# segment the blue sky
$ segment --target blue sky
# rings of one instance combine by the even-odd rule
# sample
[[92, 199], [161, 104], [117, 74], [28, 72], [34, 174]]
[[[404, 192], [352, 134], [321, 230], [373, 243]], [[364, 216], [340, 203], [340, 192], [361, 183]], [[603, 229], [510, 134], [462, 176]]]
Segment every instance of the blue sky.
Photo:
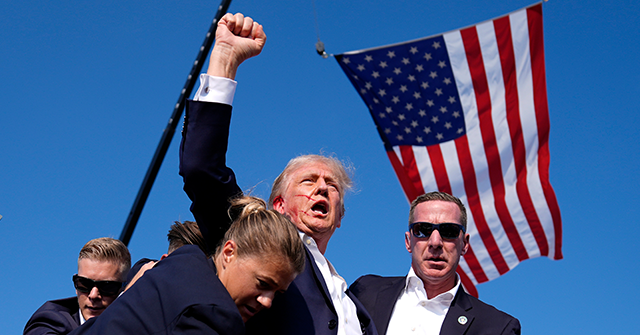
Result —
[[[26, 1], [0, 3], [0, 74], [0, 130], [0, 225], [3, 235], [0, 281], [0, 328], [7, 334], [20, 333], [29, 316], [45, 301], [74, 295], [71, 277], [76, 271], [77, 253], [87, 240], [105, 235], [118, 238], [164, 128], [219, 3], [199, 1]], [[634, 333], [639, 288], [632, 283], [639, 273], [634, 228], [637, 217], [640, 145], [635, 139], [640, 118], [632, 103], [640, 94], [640, 24], [640, 4], [635, 1], [550, 1], [543, 5], [547, 83], [551, 125], [550, 144], [551, 158], [550, 175], [561, 209], [564, 229], [563, 260], [553, 262], [545, 257], [526, 261], [499, 279], [478, 286], [481, 299], [519, 318], [527, 334], [567, 334]], [[356, 191], [346, 196], [347, 213], [326, 254], [349, 284], [362, 274], [405, 275], [411, 263], [402, 241], [409, 207], [366, 108], [335, 60], [318, 57], [313, 46], [317, 40], [312, 1], [236, 1], [232, 2], [229, 11], [245, 13], [263, 24], [269, 39], [262, 55], [243, 64], [236, 79], [239, 83], [235, 99], [228, 162], [236, 172], [242, 188], [266, 198], [271, 183], [290, 158], [305, 153], [332, 153], [355, 166]], [[316, 0], [320, 35], [329, 53], [340, 53], [410, 40], [464, 27], [532, 4], [528, 1], [467, 0], [435, 1], [330, 1]], [[167, 249], [166, 233], [172, 221], [192, 219], [178, 172], [178, 135], [171, 146], [129, 246], [133, 259], [158, 257]]]

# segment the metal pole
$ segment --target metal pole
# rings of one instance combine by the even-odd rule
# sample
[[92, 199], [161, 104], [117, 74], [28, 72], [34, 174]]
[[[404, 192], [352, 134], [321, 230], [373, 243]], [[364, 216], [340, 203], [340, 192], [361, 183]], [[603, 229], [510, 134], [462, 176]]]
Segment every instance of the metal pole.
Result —
[[164, 130], [159, 144], [156, 150], [133, 205], [119, 239], [128, 246], [130, 240], [136, 225], [154, 182], [164, 158], [172, 140], [176, 128], [181, 119], [182, 113], [185, 107], [186, 99], [190, 96], [196, 81], [212, 45], [214, 40], [218, 22], [227, 11], [232, 0], [222, 0], [220, 5], [198, 54], [193, 66], [172, 113], [167, 126]]

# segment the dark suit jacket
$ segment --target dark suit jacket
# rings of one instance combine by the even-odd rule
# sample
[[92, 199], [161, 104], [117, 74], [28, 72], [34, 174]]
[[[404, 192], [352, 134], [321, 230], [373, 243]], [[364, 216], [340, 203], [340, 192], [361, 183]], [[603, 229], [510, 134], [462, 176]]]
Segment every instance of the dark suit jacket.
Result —
[[180, 149], [180, 173], [184, 181], [184, 190], [192, 201], [191, 210], [210, 251], [215, 250], [217, 244], [224, 236], [232, 221], [227, 212], [229, 205], [229, 199], [243, 194], [236, 182], [235, 176], [232, 170], [226, 166], [226, 155], [231, 115], [231, 106], [223, 104], [188, 101], [185, 116]]
[[218, 279], [213, 261], [205, 256], [197, 246], [187, 245], [176, 250], [147, 272], [128, 290], [119, 297], [99, 316], [91, 319], [71, 333], [72, 335], [87, 334], [107, 334], [111, 335], [126, 334], [244, 334], [244, 324], [238, 309], [225, 288]]
[[133, 265], [127, 275], [127, 277], [124, 283], [123, 284], [123, 288], [127, 286], [138, 272], [141, 268], [142, 266], [151, 261], [158, 261], [146, 258], [142, 258]]
[[34, 313], [27, 323], [24, 329], [24, 335], [67, 334], [80, 326], [79, 307], [77, 297], [72, 297], [64, 299], [48, 301]]
[[[184, 190], [192, 201], [191, 210], [210, 248], [219, 242], [231, 222], [226, 212], [229, 205], [228, 199], [241, 193], [232, 170], [225, 166], [225, 159], [231, 113], [231, 107], [223, 104], [189, 101], [186, 114], [180, 153], [180, 171], [185, 183]], [[276, 296], [270, 310], [262, 311], [247, 322], [247, 334], [310, 335], [318, 334], [336, 335], [338, 318], [322, 275], [308, 251], [305, 270], [297, 277], [284, 294]], [[377, 334], [368, 314], [354, 295], [349, 295], [357, 307], [359, 320], [365, 334]]]
[[[453, 334], [464, 334], [468, 335], [477, 334], [520, 334], [520, 324], [517, 319], [487, 304], [468, 294], [460, 287], [454, 299], [444, 320], [440, 333], [444, 335]], [[369, 312], [380, 334], [386, 333], [395, 303], [400, 296], [405, 286], [406, 277], [384, 277], [373, 275], [367, 275], [357, 279], [348, 289], [359, 299]], [[458, 321], [461, 316], [466, 317], [466, 323], [462, 324]]]
[[[270, 309], [262, 311], [246, 323], [247, 334], [290, 334], [295, 335], [302, 334], [306, 335], [319, 334], [337, 334], [338, 317], [325, 282], [310, 252], [305, 248], [307, 256], [304, 271], [294, 280], [285, 293], [276, 297]], [[370, 317], [364, 307], [353, 294], [346, 292], [356, 305], [361, 328], [364, 334], [377, 334]]]

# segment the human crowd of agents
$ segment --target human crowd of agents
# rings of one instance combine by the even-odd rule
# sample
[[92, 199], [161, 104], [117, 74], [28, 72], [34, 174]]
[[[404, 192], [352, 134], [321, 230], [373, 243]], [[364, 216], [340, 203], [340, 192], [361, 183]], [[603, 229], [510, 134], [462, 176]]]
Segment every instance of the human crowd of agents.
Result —
[[[269, 307], [277, 292], [284, 292], [296, 275], [303, 270], [305, 262], [304, 250], [296, 229], [286, 217], [276, 211], [267, 209], [264, 201], [256, 197], [243, 196], [233, 200], [230, 206], [237, 215], [213, 255], [208, 257], [197, 242], [201, 238], [195, 224], [174, 224], [168, 235], [170, 244], [169, 251], [157, 262], [138, 262], [142, 264], [152, 264], [152, 271], [141, 270], [136, 282], [123, 293], [130, 264], [129, 252], [122, 242], [109, 238], [101, 238], [90, 241], [80, 253], [78, 274], [73, 276], [78, 297], [47, 302], [32, 317], [25, 328], [25, 334], [146, 334], [167, 333], [238, 334], [242, 332], [246, 321], [261, 310]], [[113, 258], [114, 248], [126, 259], [121, 266], [120, 258]]]
[[[365, 275], [349, 288], [325, 255], [329, 239], [340, 226], [344, 213], [344, 194], [352, 185], [343, 163], [332, 157], [308, 155], [293, 158], [274, 182], [268, 204], [274, 213], [282, 214], [292, 221], [297, 242], [302, 242], [301, 252], [306, 264], [300, 273], [284, 271], [281, 262], [276, 265], [264, 259], [260, 262], [243, 262], [226, 273], [233, 274], [232, 287], [224, 285], [225, 256], [241, 249], [236, 243], [227, 243], [227, 237], [241, 213], [228, 200], [242, 196], [234, 172], [225, 164], [233, 97], [237, 84], [235, 78], [238, 67], [242, 62], [260, 53], [266, 41], [262, 26], [241, 14], [226, 14], [219, 23], [207, 73], [200, 76], [201, 84], [193, 99], [188, 102], [180, 149], [180, 173], [184, 180], [184, 190], [192, 201], [191, 210], [200, 228], [207, 252], [216, 250], [213, 264], [193, 259], [193, 253], [204, 254], [198, 247], [182, 247], [153, 266], [153, 270], [147, 272], [100, 317], [77, 329], [74, 334], [163, 333], [186, 333], [188, 329], [220, 334], [324, 334], [329, 335], [378, 334], [404, 334], [407, 330], [438, 334], [466, 333], [520, 334], [520, 325], [516, 319], [465, 294], [455, 273], [460, 257], [467, 250], [469, 236], [466, 232], [466, 211], [457, 198], [441, 194], [432, 199], [431, 195], [413, 203], [405, 241], [412, 263], [408, 276], [387, 278]], [[252, 293], [251, 284], [270, 288], [269, 292], [284, 291], [275, 299], [246, 298], [244, 292]], [[184, 296], [201, 295], [206, 291], [211, 294], [195, 305], [210, 307], [181, 310], [182, 304], [193, 303]], [[180, 293], [162, 297], [160, 287], [182, 284]], [[221, 296], [242, 292], [234, 299], [236, 311]], [[155, 303], [149, 311], [138, 302], [147, 299]], [[213, 272], [220, 282], [199, 280]], [[179, 303], [175, 309], [167, 307], [169, 301]], [[292, 280], [287, 290], [279, 284]], [[240, 280], [241, 276], [254, 279], [248, 281]], [[406, 317], [417, 313], [420, 318]], [[182, 279], [168, 279], [183, 275]]]

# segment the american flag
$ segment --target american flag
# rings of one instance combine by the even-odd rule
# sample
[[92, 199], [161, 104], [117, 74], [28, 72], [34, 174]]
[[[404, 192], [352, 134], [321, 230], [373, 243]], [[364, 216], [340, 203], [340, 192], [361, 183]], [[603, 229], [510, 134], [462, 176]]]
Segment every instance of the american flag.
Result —
[[560, 212], [554, 192], [549, 182], [549, 122], [546, 91], [541, 3], [467, 28], [404, 43], [337, 55], [336, 59], [368, 107], [397, 176], [409, 201], [426, 192], [437, 190], [458, 196], [467, 205], [469, 220], [470, 248], [457, 268], [463, 285], [471, 294], [478, 295], [475, 284], [492, 280], [512, 269], [524, 260], [540, 256], [562, 259], [561, 245], [562, 233]]

